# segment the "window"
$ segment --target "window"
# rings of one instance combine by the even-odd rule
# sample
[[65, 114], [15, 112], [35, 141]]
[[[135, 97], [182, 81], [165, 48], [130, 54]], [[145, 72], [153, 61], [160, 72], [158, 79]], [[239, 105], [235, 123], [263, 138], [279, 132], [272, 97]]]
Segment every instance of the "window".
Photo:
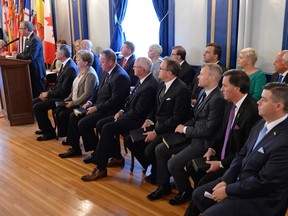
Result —
[[135, 54], [137, 57], [148, 56], [147, 52], [150, 45], [155, 44], [159, 44], [159, 22], [155, 12], [154, 7], [152, 1], [142, 0], [136, 0], [138, 1], [133, 0], [128, 2], [127, 10], [122, 26], [126, 36], [126, 40], [134, 43], [136, 48], [135, 50]]

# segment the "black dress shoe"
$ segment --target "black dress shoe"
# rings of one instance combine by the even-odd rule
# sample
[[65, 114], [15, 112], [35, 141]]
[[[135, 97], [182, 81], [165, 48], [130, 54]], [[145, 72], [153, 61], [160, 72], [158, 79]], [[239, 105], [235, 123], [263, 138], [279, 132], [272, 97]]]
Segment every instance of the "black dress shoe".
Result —
[[54, 139], [56, 138], [56, 134], [45, 134], [37, 138], [37, 141], [45, 141], [49, 140]]
[[188, 191], [180, 192], [174, 197], [168, 201], [170, 203], [168, 204], [175, 205], [179, 205], [184, 203], [190, 200], [191, 200], [192, 195], [192, 191], [190, 190]]
[[148, 195], [147, 196], [148, 199], [152, 201], [159, 199], [164, 196], [167, 195], [171, 194], [171, 189], [170, 184], [165, 185], [167, 184], [163, 185], [160, 185], [155, 191]]
[[66, 153], [59, 154], [59, 157], [64, 158], [66, 158], [78, 156], [82, 155], [81, 149], [80, 151], [77, 151], [73, 149], [73, 148], [69, 148]]
[[87, 164], [94, 162], [92, 160], [92, 154], [90, 154], [87, 158], [83, 159], [83, 162]]
[[124, 167], [125, 163], [125, 159], [123, 157], [119, 159], [115, 158], [110, 158], [108, 162], [107, 167]]
[[44, 131], [40, 129], [40, 130], [35, 131], [36, 136], [37, 135], [41, 135], [44, 134]]
[[62, 143], [62, 145], [68, 145], [66, 146], [70, 145], [71, 147], [71, 145], [67, 143], [67, 140], [63, 140]]
[[155, 175], [154, 175], [151, 174], [147, 176], [143, 179], [147, 182], [150, 182], [152, 184], [156, 184], [156, 179]]

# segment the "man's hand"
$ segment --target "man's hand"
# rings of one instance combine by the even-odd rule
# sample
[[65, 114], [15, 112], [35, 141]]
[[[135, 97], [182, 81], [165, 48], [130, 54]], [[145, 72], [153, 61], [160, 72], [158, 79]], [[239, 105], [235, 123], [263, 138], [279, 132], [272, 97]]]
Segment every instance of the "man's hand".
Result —
[[212, 197], [214, 201], [218, 202], [222, 201], [229, 196], [227, 195], [226, 190], [226, 184], [227, 186], [226, 182], [223, 181], [219, 183], [211, 190], [213, 190]]
[[208, 160], [210, 160], [210, 157], [215, 155], [215, 151], [212, 150], [212, 148], [209, 148], [206, 153], [205, 153], [203, 157], [204, 157]]
[[152, 124], [152, 122], [150, 120], [146, 119], [141, 128], [145, 129], [143, 130], [146, 131], [146, 128], [150, 127]]
[[96, 112], [97, 110], [96, 106], [91, 106], [93, 107], [89, 107], [87, 110], [87, 111], [86, 115], [90, 115]]
[[150, 131], [142, 134], [147, 135], [146, 139], [145, 137], [145, 142], [150, 142], [154, 140], [157, 136], [157, 135], [154, 131]]
[[119, 117], [123, 115], [124, 112], [121, 110], [117, 112], [114, 116], [114, 121], [117, 121]]
[[87, 102], [82, 106], [83, 109], [87, 109], [92, 105], [88, 102]]
[[39, 97], [42, 101], [45, 101], [46, 100], [48, 96], [48, 92], [42, 92]]
[[212, 172], [214, 172], [220, 169], [220, 161], [206, 161], [206, 163], [211, 165], [209, 169], [206, 171], [207, 173]]
[[185, 126], [181, 124], [180, 124], [176, 127], [175, 132], [177, 132], [182, 134], [185, 132], [183, 131]]
[[66, 108], [68, 108], [68, 109], [74, 106], [72, 101], [68, 102], [64, 102], [66, 103]]

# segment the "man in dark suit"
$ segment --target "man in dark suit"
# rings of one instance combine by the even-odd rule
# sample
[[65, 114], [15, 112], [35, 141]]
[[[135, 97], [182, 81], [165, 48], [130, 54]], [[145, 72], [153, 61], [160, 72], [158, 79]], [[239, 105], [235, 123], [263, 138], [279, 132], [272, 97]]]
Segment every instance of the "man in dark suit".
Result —
[[154, 130], [144, 133], [147, 136], [144, 142], [138, 143], [132, 143], [131, 139], [130, 137], [125, 140], [126, 145], [144, 168], [146, 169], [150, 163], [152, 164], [151, 175], [144, 178], [148, 181], [155, 181], [156, 175], [156, 164], [155, 147], [162, 142], [162, 134], [173, 132], [178, 124], [186, 122], [189, 118], [190, 106], [190, 102], [189, 91], [187, 87], [177, 76], [181, 66], [175, 61], [169, 58], [164, 58], [159, 69], [159, 78], [163, 81], [159, 85], [156, 99], [157, 105], [153, 111], [149, 113], [142, 127], [145, 131], [150, 126], [154, 125]]
[[31, 82], [33, 98], [39, 97], [40, 93], [45, 91], [45, 87], [44, 78], [46, 76], [46, 72], [43, 53], [43, 47], [42, 42], [39, 38], [34, 32], [33, 34], [33, 24], [28, 21], [24, 21], [20, 23], [20, 25], [19, 30], [21, 35], [27, 37], [25, 44], [25, 47], [23, 52], [18, 54], [14, 52], [11, 54], [14, 56], [18, 59], [31, 60], [31, 62], [29, 65]]
[[138, 81], [138, 77], [136, 75], [135, 77], [133, 66], [136, 59], [135, 55], [133, 54], [135, 50], [135, 47], [133, 43], [129, 41], [125, 41], [122, 46], [121, 49], [121, 55], [123, 56], [118, 62], [121, 67], [126, 71], [130, 78], [131, 82], [131, 86], [135, 86]]
[[[219, 65], [222, 69], [223, 74], [227, 69], [223, 66], [220, 63], [221, 56], [222, 54], [222, 50], [221, 46], [215, 43], [210, 43], [206, 45], [203, 55], [203, 59], [204, 63], [215, 63]], [[192, 104], [195, 105], [198, 98], [199, 98], [199, 94], [202, 88], [198, 86], [198, 80], [197, 78], [200, 71], [196, 74], [194, 81], [190, 87], [191, 92]], [[221, 89], [222, 83], [222, 78], [219, 82], [219, 86]]]
[[[194, 182], [194, 188], [212, 181], [222, 176], [229, 167], [233, 159], [243, 146], [246, 141], [253, 126], [259, 121], [260, 117], [258, 114], [257, 104], [255, 100], [252, 96], [248, 95], [250, 83], [250, 79], [246, 73], [240, 70], [229, 70], [224, 73], [222, 89], [224, 97], [229, 103], [225, 110], [222, 126], [219, 131], [216, 139], [211, 148], [207, 150], [203, 157], [207, 158], [206, 162], [212, 166], [206, 171], [208, 172], [202, 171], [196, 172], [193, 167], [191, 161], [187, 166], [187, 170]], [[185, 215], [196, 215], [200, 213], [197, 209], [193, 202], [191, 202], [187, 210]], [[211, 156], [217, 155], [218, 160], [213, 161], [209, 161]]]
[[190, 64], [189, 65], [185, 59], [186, 57], [186, 50], [181, 46], [174, 46], [173, 48], [172, 46], [172, 51], [170, 57], [176, 61], [180, 64], [180, 69], [179, 73], [177, 77], [183, 81], [187, 86], [191, 86], [193, 81], [195, 77], [196, 71], [195, 72], [193, 68]]
[[42, 92], [39, 97], [33, 100], [33, 107], [36, 119], [40, 130], [34, 132], [39, 135], [44, 134], [36, 139], [39, 141], [43, 141], [53, 139], [56, 137], [55, 130], [52, 126], [48, 116], [48, 110], [56, 108], [55, 101], [63, 100], [68, 97], [71, 91], [72, 85], [73, 82], [78, 73], [78, 68], [74, 62], [71, 58], [71, 49], [68, 45], [62, 44], [57, 50], [56, 54], [56, 58], [62, 62], [62, 65], [60, 71], [56, 80], [56, 84], [54, 89], [49, 90], [46, 92]]
[[72, 112], [70, 116], [67, 139], [67, 143], [73, 147], [68, 149], [66, 153], [60, 154], [58, 155], [62, 158], [77, 156], [82, 154], [80, 147], [80, 136], [82, 136], [83, 144], [86, 151], [94, 150], [98, 142], [98, 138], [95, 133], [94, 129], [98, 121], [103, 118], [113, 115], [117, 112], [123, 107], [125, 100], [129, 94], [130, 90], [130, 81], [129, 77], [125, 71], [116, 63], [116, 56], [114, 52], [110, 49], [103, 49], [100, 54], [100, 61], [102, 69], [102, 75], [100, 79], [100, 83], [98, 91], [94, 95], [83, 107], [88, 109], [86, 115], [76, 116]]
[[274, 65], [274, 69], [276, 72], [272, 74], [271, 80], [270, 82], [288, 83], [288, 50], [283, 50], [276, 55], [275, 60], [273, 64]]
[[146, 197], [151, 200], [156, 200], [171, 193], [170, 178], [170, 174], [173, 176], [179, 192], [177, 196], [169, 200], [169, 203], [173, 205], [182, 204], [191, 198], [192, 190], [185, 167], [188, 162], [195, 157], [202, 155], [216, 137], [217, 131], [222, 122], [226, 101], [225, 101], [218, 85], [219, 81], [222, 76], [222, 70], [220, 66], [216, 64], [204, 64], [198, 77], [199, 83], [198, 85], [204, 88], [205, 90], [202, 97], [199, 101], [194, 110], [194, 116], [187, 122], [183, 126], [183, 124], [178, 125], [175, 130], [176, 133], [185, 134], [186, 137], [191, 138], [191, 142], [171, 148], [167, 148], [165, 144], [161, 144], [156, 147], [157, 173], [157, 180], [158, 188]]
[[[193, 201], [203, 214], [203, 216], [215, 216], [250, 215], [255, 215], [272, 216], [270, 215], [284, 216], [287, 208], [288, 188], [288, 146], [287, 142], [288, 138], [287, 130], [288, 130], [287, 107], [288, 101], [288, 88], [287, 84], [273, 83], [269, 83], [263, 88], [262, 97], [258, 102], [258, 107], [259, 115], [264, 118], [253, 127], [247, 140], [243, 147], [233, 160], [230, 167], [221, 178], [210, 183], [201, 186], [195, 189], [193, 193]], [[211, 194], [210, 199], [204, 196], [205, 190]]]
[[94, 59], [92, 65], [92, 66], [95, 70], [97, 74], [98, 78], [99, 79], [100, 79], [102, 71], [100, 64], [99, 58], [92, 50], [93, 45], [91, 41], [86, 39], [84, 40], [82, 40], [80, 44], [80, 49], [83, 50], [87, 50], [91, 52], [92, 52], [94, 58], [92, 59]]
[[124, 166], [124, 159], [121, 154], [119, 141], [115, 140], [114, 136], [118, 137], [120, 134], [127, 133], [133, 129], [139, 128], [143, 123], [148, 114], [151, 110], [156, 101], [156, 95], [158, 83], [151, 72], [150, 73], [152, 63], [151, 60], [145, 57], [141, 57], [136, 60], [134, 64], [134, 71], [136, 76], [141, 80], [137, 83], [135, 88], [126, 100], [124, 107], [113, 116], [101, 120], [101, 121], [108, 122], [102, 127], [100, 140], [90, 161], [98, 166], [89, 174], [80, 178], [84, 181], [90, 181], [105, 177], [107, 176], [107, 171], [106, 167], [109, 166], [108, 161], [109, 157], [113, 157], [113, 160], [109, 160], [110, 166]]

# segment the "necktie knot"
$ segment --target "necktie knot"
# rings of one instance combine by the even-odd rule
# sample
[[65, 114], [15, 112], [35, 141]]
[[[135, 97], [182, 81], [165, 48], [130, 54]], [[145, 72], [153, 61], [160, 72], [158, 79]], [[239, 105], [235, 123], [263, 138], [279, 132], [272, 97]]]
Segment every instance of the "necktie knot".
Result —
[[283, 75], [279, 74], [278, 79], [278, 83], [281, 83], [282, 81]]

